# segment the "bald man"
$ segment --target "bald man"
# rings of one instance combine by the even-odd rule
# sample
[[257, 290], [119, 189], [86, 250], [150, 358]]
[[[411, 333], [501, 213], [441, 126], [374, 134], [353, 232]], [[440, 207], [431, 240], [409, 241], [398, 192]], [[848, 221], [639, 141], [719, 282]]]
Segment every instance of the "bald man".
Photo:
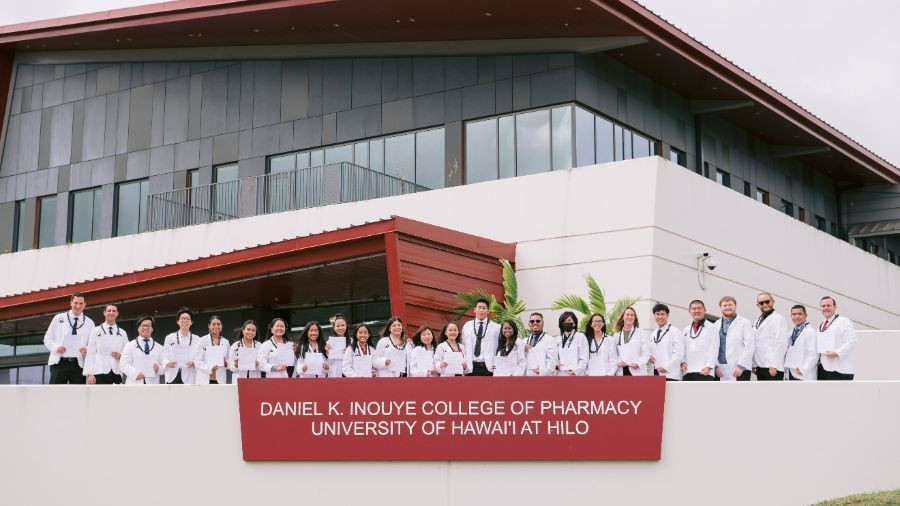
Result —
[[758, 381], [769, 381], [776, 380], [780, 381], [784, 379], [784, 361], [788, 346], [790, 333], [789, 328], [784, 317], [775, 311], [775, 298], [771, 293], [763, 292], [757, 296], [757, 305], [761, 312], [754, 325], [755, 337], [754, 370]]

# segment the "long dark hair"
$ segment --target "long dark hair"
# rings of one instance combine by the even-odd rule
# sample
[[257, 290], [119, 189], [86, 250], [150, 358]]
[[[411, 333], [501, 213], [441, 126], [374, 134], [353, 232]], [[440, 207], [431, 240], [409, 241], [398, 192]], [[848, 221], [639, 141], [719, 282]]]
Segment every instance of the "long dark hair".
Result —
[[396, 316], [389, 318], [384, 327], [381, 334], [381, 337], [390, 337], [390, 327], [395, 321], [400, 322], [402, 327], [401, 334], [402, 341], [405, 343], [408, 339], [408, 338], [405, 332], [405, 326], [400, 318], [400, 317]]
[[[331, 322], [333, 331], [334, 331], [334, 325], [339, 319], [345, 322], [346, 328], [344, 336], [346, 340], [346, 345], [347, 347], [351, 346], [353, 340], [354, 340], [351, 336], [350, 327], [348, 322], [346, 318], [341, 314], [335, 314], [332, 318]], [[335, 331], [335, 337], [337, 335]]]
[[373, 336], [371, 330], [368, 325], [364, 323], [359, 323], [353, 330], [351, 339], [352, 339], [350, 346], [351, 346], [354, 353], [359, 349], [359, 342], [357, 338], [359, 331], [364, 328], [368, 331], [369, 337], [367, 340], [367, 348], [371, 349], [372, 345], [371, 346], [370, 341]]
[[436, 348], [440, 341], [440, 337], [436, 334], [432, 328], [426, 325], [424, 325], [419, 327], [412, 340], [414, 346], [425, 346], [421, 339], [421, 336], [423, 332], [427, 331], [431, 332], [432, 336], [432, 344], [431, 342], [432, 349], [436, 349]]
[[257, 329], [252, 341], [258, 341], [259, 331], [259, 327], [254, 320], [248, 319], [243, 323], [238, 331], [237, 340], [242, 343], [244, 338], [243, 332], [248, 325], [254, 325]]
[[[498, 354], [502, 356], [506, 356], [514, 350], [518, 336], [518, 326], [513, 320], [507, 319], [502, 322], [498, 345]], [[507, 324], [513, 329], [513, 334], [508, 338], [503, 335], [503, 324]]]
[[321, 326], [317, 321], [309, 321], [306, 325], [299, 339], [299, 356], [304, 358], [310, 347], [309, 342], [309, 331], [314, 325], [318, 331], [317, 342], [319, 352], [323, 354], [324, 358], [328, 358], [325, 348], [325, 340]]
[[288, 335], [289, 328], [288, 324], [285, 319], [280, 317], [276, 317], [271, 320], [268, 325], [267, 330], [267, 335], [266, 340], [273, 338], [273, 327], [276, 322], [280, 321], [284, 324], [285, 328], [285, 333], [283, 337], [285, 343], [290, 342]]
[[631, 305], [623, 310], [616, 323], [616, 332], [623, 330], [624, 326], [624, 316], [627, 311], [630, 310], [633, 312], [635, 317], [634, 322], [634, 328], [639, 328], [638, 316], [636, 311]]
[[601, 329], [601, 345], [607, 334], [606, 321], [604, 316], [599, 313], [594, 313], [589, 317], [587, 326], [584, 333], [588, 340], [589, 346], [589, 354], [599, 352], [600, 345], [596, 345], [596, 350], [592, 349], [595, 345], [595, 333], [591, 323], [595, 317], [599, 316], [603, 320], [603, 325]]
[[564, 333], [562, 326], [565, 320], [570, 317], [572, 318], [574, 324], [573, 333], [578, 331], [578, 319], [573, 311], [564, 311], [559, 317], [558, 322], [558, 326], [560, 330], [561, 334]]

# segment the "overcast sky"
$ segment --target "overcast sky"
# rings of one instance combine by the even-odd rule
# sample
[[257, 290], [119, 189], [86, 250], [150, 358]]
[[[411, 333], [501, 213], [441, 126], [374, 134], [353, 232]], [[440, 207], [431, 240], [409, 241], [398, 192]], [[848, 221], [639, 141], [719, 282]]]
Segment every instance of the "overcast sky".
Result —
[[[896, 54], [900, 44], [900, 29], [895, 25], [900, 16], [900, 0], [639, 0], [647, 7], [887, 160], [900, 167], [900, 57]], [[124, 7], [156, 2], [144, 0], [1, 0], [0, 25]]]

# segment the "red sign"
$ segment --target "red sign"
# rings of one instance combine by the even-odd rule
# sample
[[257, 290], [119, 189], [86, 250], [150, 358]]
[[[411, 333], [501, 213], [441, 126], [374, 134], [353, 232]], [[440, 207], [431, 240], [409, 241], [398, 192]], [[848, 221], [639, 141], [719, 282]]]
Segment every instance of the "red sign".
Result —
[[241, 379], [238, 383], [241, 429], [244, 460], [654, 460], [660, 459], [665, 388], [665, 377], [459, 377], [451, 378]]

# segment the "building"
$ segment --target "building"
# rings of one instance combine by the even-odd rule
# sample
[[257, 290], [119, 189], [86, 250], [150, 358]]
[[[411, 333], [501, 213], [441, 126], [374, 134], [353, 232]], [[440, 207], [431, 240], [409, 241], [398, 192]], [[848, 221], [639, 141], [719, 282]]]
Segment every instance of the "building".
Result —
[[[832, 292], [861, 328], [900, 328], [897, 196], [900, 170], [634, 2], [613, 0], [545, 2], [284, 1], [222, 2], [187, 0], [6, 27], [0, 33], [0, 102], [4, 109], [0, 166], [0, 250], [0, 270], [5, 280], [0, 292], [0, 381], [41, 382], [44, 378], [41, 337], [48, 315], [64, 309], [68, 292], [87, 290], [93, 316], [102, 302], [121, 302], [125, 321], [152, 309], [164, 317], [185, 303], [205, 314], [227, 311], [228, 325], [288, 312], [294, 326], [341, 311], [356, 319], [383, 320], [388, 314], [402, 314], [410, 325], [439, 323], [438, 314], [452, 304], [452, 291], [475, 285], [498, 290], [499, 267], [485, 263], [488, 255], [514, 251], [523, 296], [530, 309], [546, 309], [554, 296], [581, 290], [581, 275], [594, 272], [611, 296], [636, 295], [664, 301], [677, 308], [696, 296], [713, 306], [725, 291], [747, 301], [766, 288], [781, 301], [816, 306], [819, 296]], [[382, 248], [340, 258], [361, 269], [356, 275], [322, 263], [306, 282], [294, 270], [315, 263], [305, 259], [229, 278], [230, 260], [308, 240], [317, 244], [382, 226]], [[479, 257], [471, 271], [440, 270], [469, 278], [468, 284], [424, 276], [408, 299], [403, 284], [419, 275], [389, 265], [402, 259], [394, 249], [402, 236], [461, 257]], [[282, 286], [324, 280], [340, 285], [353, 275], [375, 276], [363, 297], [350, 291], [294, 291], [288, 301], [266, 299], [282, 275]], [[202, 270], [208, 292], [148, 281]], [[697, 254], [714, 253], [721, 267], [713, 273], [697, 266]], [[142, 294], [112, 289], [142, 283]], [[413, 232], [384, 223], [418, 223]], [[228, 282], [240, 287], [230, 291], [213, 289]], [[206, 333], [199, 318], [193, 330]]]

